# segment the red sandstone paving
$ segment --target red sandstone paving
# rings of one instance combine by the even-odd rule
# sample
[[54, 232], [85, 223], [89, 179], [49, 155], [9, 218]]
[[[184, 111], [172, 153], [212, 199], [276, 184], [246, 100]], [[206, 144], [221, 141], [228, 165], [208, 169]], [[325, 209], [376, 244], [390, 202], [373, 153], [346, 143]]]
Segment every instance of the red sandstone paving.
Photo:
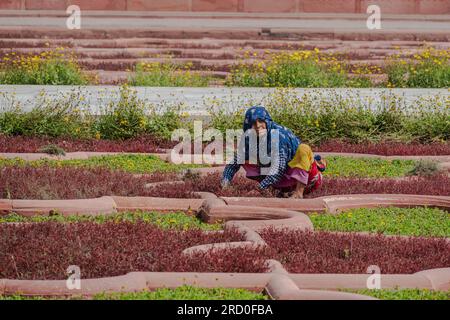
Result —
[[90, 278], [122, 275], [132, 271], [175, 272], [265, 272], [263, 256], [260, 252], [231, 249], [217, 253], [199, 253], [190, 257], [180, 254], [183, 250], [189, 247], [203, 244], [243, 240], [242, 236], [234, 231], [227, 231], [222, 234], [210, 234], [197, 230], [182, 231], [170, 230], [163, 230], [144, 222], [131, 223], [127, 222], [116, 223], [110, 222], [101, 224], [88, 222], [66, 224], [52, 222], [18, 225], [0, 224], [0, 278], [21, 279], [67, 279], [66, 270], [69, 265], [80, 266], [82, 278]]
[[409, 274], [428, 269], [450, 267], [450, 243], [443, 239], [386, 237], [382, 235], [371, 236], [354, 234], [340, 234], [325, 232], [286, 231], [276, 231], [272, 229], [266, 229], [260, 234], [272, 249], [272, 257], [280, 261], [289, 272], [296, 273], [365, 273], [370, 265], [375, 265], [379, 266], [383, 274]]

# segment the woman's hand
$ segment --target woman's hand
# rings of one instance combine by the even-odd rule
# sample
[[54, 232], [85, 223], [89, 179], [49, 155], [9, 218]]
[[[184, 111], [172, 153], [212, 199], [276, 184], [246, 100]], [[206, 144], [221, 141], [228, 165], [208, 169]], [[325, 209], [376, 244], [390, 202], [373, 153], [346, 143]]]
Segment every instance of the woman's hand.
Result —
[[222, 190], [225, 190], [231, 187], [229, 186], [231, 185], [229, 181], [225, 180], [222, 180], [221, 182], [221, 186]]

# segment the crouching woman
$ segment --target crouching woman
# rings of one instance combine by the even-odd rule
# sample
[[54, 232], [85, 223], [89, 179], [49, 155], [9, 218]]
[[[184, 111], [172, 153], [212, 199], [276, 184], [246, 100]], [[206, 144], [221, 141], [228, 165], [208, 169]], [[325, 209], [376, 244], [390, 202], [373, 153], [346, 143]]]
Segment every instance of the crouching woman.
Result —
[[[242, 165], [247, 178], [258, 181], [258, 189], [263, 190], [271, 187], [277, 189], [279, 197], [302, 198], [304, 194], [316, 190], [322, 182], [322, 175], [327, 163], [318, 156], [314, 156], [312, 150], [308, 145], [301, 143], [300, 139], [293, 134], [291, 130], [274, 122], [265, 108], [260, 106], [250, 107], [246, 112], [243, 127], [244, 134], [233, 160], [225, 167], [221, 183], [223, 188], [227, 188]], [[270, 157], [270, 163], [262, 161], [267, 153]], [[256, 139], [250, 139], [252, 133], [256, 135]], [[261, 145], [266, 149], [261, 155]], [[274, 140], [275, 148], [272, 152], [274, 145], [271, 140]]]

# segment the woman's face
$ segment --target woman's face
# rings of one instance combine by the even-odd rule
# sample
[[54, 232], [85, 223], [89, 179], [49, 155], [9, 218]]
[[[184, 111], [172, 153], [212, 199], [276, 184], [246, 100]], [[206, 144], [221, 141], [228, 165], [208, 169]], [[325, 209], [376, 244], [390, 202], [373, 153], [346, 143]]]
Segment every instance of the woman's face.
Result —
[[265, 134], [267, 130], [267, 126], [265, 121], [261, 120], [258, 119], [253, 125], [252, 127], [256, 132], [258, 136], [261, 136]]

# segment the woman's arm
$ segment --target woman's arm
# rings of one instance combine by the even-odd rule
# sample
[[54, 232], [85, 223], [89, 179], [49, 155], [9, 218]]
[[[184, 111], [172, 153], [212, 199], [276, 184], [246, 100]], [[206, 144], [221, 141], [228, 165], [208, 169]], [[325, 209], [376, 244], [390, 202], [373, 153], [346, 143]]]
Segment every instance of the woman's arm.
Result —
[[231, 163], [227, 164], [223, 172], [222, 180], [221, 182], [222, 186], [227, 186], [231, 182], [233, 178], [240, 168], [241, 164], [238, 164], [238, 155], [236, 154], [235, 153], [233, 161]]
[[270, 186], [280, 181], [287, 169], [288, 163], [287, 155], [286, 154], [284, 150], [281, 150], [280, 154], [275, 157], [272, 161], [271, 165], [270, 170], [265, 178], [260, 182], [259, 187], [262, 189], [266, 189]]

